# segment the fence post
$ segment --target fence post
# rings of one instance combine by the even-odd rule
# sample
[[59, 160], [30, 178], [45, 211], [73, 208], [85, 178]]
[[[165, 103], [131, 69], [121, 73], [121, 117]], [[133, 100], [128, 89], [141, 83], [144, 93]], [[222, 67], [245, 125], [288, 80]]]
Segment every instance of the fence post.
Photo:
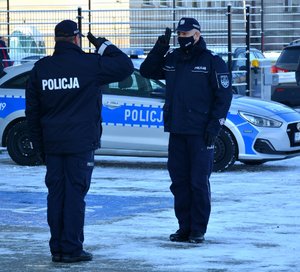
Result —
[[264, 2], [265, 1], [261, 0], [261, 15], [260, 13], [261, 17], [261, 51], [264, 52]]
[[247, 69], [246, 78], [246, 96], [248, 96], [250, 95], [250, 91], [251, 73], [250, 54], [250, 7], [248, 4], [246, 7], [246, 71]]
[[[176, 7], [176, 2], [177, 1], [173, 0], [173, 11], [172, 9], [173, 17], [173, 33], [175, 32], [176, 26], [175, 22], [176, 18], [176, 9], [175, 11]], [[176, 38], [174, 34], [173, 36], [173, 45], [175, 48], [176, 44]]]
[[229, 72], [231, 73], [232, 71], [232, 17], [231, 4], [228, 4], [227, 8], [227, 12], [228, 32], [228, 64], [227, 62]]
[[[88, 4], [89, 14], [88, 12], [89, 16], [89, 27], [88, 25], [89, 32], [93, 32], [91, 30], [91, 0], [89, 0]], [[91, 54], [91, 44], [89, 40], [89, 51]]]
[[8, 37], [7, 42], [7, 46], [9, 49], [10, 45], [10, 5], [9, 0], [7, 0], [7, 33]]
[[[81, 34], [82, 32], [82, 17], [83, 19], [82, 14], [82, 8], [80, 7], [78, 7], [78, 13], [77, 17], [78, 21], [78, 28], [80, 32]], [[80, 35], [80, 46], [82, 46], [82, 38]]]

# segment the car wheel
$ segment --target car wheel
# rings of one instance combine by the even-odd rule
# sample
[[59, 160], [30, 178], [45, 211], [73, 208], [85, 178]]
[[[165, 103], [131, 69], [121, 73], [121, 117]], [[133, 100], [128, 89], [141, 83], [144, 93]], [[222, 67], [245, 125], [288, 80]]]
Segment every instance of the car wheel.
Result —
[[245, 160], [247, 161], [242, 160], [240, 161], [246, 165], [251, 165], [249, 166], [253, 165], [251, 166], [260, 165], [264, 163], [264, 161], [254, 160]]
[[231, 134], [228, 130], [224, 129], [222, 129], [219, 134], [216, 140], [214, 152], [214, 160], [213, 171], [223, 171], [230, 167], [232, 165], [233, 165], [236, 159], [237, 149], [235, 142]]
[[29, 138], [29, 132], [26, 121], [23, 121], [16, 124], [12, 127], [8, 133], [7, 140], [7, 150], [12, 160], [18, 164], [23, 165], [27, 165], [29, 166], [38, 164], [38, 160], [34, 151], [31, 147], [31, 144]]

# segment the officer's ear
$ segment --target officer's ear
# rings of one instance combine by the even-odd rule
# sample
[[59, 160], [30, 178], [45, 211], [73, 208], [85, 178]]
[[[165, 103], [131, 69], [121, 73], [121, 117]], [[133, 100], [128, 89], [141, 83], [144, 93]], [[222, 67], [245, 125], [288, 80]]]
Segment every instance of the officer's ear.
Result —
[[196, 30], [194, 34], [195, 43], [199, 40], [201, 35], [200, 31]]
[[75, 35], [74, 38], [73, 43], [80, 47], [81, 47], [80, 36], [79, 34]]

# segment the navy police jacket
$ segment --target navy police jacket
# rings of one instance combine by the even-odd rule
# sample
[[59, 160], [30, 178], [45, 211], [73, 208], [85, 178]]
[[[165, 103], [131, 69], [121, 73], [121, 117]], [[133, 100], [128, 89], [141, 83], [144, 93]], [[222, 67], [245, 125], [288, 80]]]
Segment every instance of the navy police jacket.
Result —
[[120, 81], [129, 76], [133, 71], [133, 65], [129, 57], [115, 46], [108, 42], [106, 47], [102, 55], [94, 53], [85, 53], [81, 48], [74, 44], [68, 42], [61, 41], [56, 42], [54, 54], [52, 56], [46, 57], [36, 62], [28, 80], [26, 90], [26, 116], [31, 135], [33, 146], [37, 151], [52, 154], [63, 154], [83, 152], [97, 149], [100, 145], [100, 139], [102, 131], [101, 124], [101, 119], [102, 97], [100, 86], [106, 84], [113, 82]]
[[140, 71], [143, 76], [149, 78], [166, 80], [166, 97], [163, 111], [165, 131], [173, 133], [199, 135], [203, 135], [206, 130], [213, 135], [217, 135], [226, 118], [230, 105], [232, 97], [231, 84], [231, 79], [226, 64], [219, 56], [215, 55], [206, 49], [206, 44], [201, 36], [200, 40], [193, 46], [191, 50], [186, 52], [179, 48], [168, 51], [169, 46], [164, 46], [158, 43], [152, 49], [145, 60], [141, 65]]

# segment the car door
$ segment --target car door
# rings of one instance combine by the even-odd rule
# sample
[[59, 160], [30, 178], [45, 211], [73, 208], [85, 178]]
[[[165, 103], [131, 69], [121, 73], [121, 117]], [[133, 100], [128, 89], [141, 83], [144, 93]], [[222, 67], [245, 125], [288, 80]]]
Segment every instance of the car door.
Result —
[[163, 131], [163, 116], [162, 111], [163, 101], [164, 85], [161, 81], [150, 80], [141, 76], [137, 69], [131, 76], [120, 82], [110, 84], [103, 87], [103, 99], [102, 118], [103, 132], [101, 142], [101, 149], [100, 153], [110, 154], [133, 155], [159, 155], [158, 153], [167, 151], [168, 134]]

